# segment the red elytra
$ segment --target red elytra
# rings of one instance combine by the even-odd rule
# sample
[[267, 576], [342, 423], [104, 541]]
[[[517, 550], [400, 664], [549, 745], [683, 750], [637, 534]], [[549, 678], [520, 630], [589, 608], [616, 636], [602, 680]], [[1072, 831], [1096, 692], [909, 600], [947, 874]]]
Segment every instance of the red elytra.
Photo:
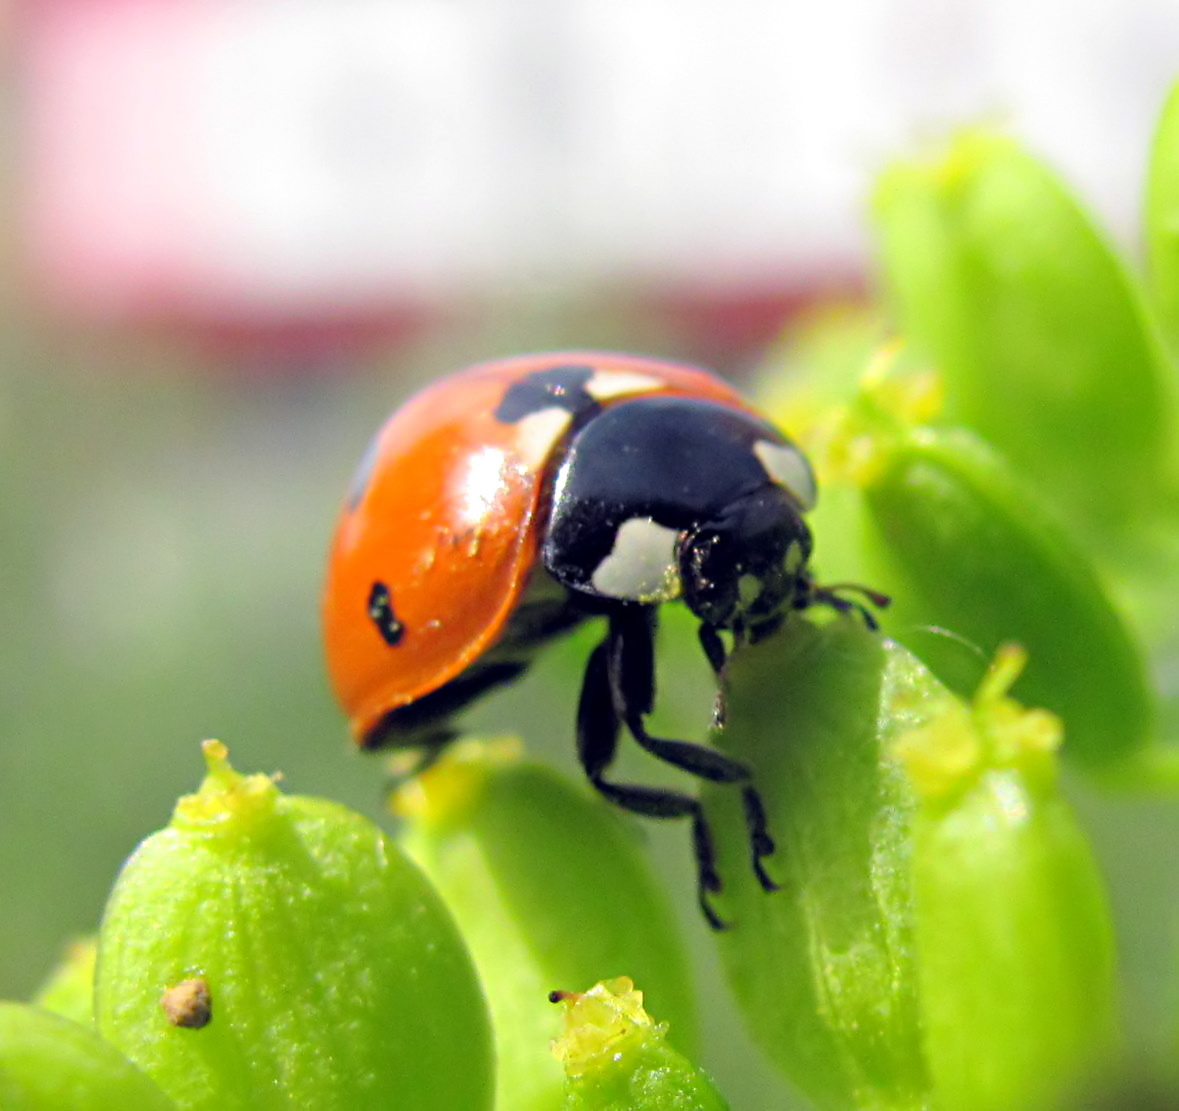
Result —
[[[559, 462], [573, 416], [557, 408], [546, 409], [533, 419], [511, 424], [494, 415], [510, 389], [531, 374], [574, 365], [593, 370], [590, 392], [602, 407], [625, 398], [657, 395], [692, 397], [753, 413], [734, 388], [710, 373], [684, 365], [629, 355], [574, 351], [525, 356], [477, 365], [433, 383], [396, 410], [377, 435], [339, 520], [331, 549], [323, 612], [328, 667], [332, 685], [349, 718], [354, 738], [362, 745], [390, 711], [409, 705], [448, 684], [495, 645], [526, 589], [538, 559], [538, 543], [545, 525], [547, 480]], [[388, 584], [397, 625], [395, 650], [370, 614], [373, 583]]]

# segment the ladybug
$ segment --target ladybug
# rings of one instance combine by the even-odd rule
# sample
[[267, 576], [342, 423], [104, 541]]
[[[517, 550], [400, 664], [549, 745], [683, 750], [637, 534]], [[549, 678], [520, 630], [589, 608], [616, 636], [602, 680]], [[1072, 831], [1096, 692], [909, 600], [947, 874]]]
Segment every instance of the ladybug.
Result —
[[691, 819], [702, 911], [713, 928], [724, 927], [708, 898], [721, 889], [710, 832], [698, 799], [673, 790], [616, 782], [608, 773], [623, 729], [647, 752], [699, 778], [736, 785], [743, 793], [755, 875], [767, 891], [776, 887], [762, 863], [775, 849], [748, 766], [707, 746], [650, 735], [644, 723], [655, 698], [654, 638], [659, 605], [678, 599], [699, 619], [699, 642], [719, 681], [728, 651], [721, 633], [752, 642], [776, 628], [788, 611], [819, 602], [863, 610], [814, 585], [808, 571], [813, 541], [803, 516], [816, 500], [816, 482], [804, 454], [723, 380], [699, 368], [630, 355], [576, 352], [520, 357], [477, 365], [428, 386], [393, 414], [373, 441], [352, 483], [332, 543], [324, 604], [326, 648], [331, 680], [360, 746], [417, 748], [424, 765], [455, 737], [454, 716], [484, 693], [518, 678], [544, 645], [589, 619], [604, 619], [605, 635], [588, 658], [576, 716], [578, 756], [593, 787], [613, 803], [640, 815]]

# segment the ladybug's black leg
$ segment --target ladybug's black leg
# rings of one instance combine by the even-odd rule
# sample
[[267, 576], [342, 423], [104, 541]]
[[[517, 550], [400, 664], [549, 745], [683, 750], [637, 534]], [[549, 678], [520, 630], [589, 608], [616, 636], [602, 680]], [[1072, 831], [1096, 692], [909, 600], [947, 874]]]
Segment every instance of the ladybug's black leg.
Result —
[[610, 674], [609, 679], [617, 712], [639, 744], [658, 758], [701, 778], [723, 783], [744, 782], [750, 778], [749, 769], [741, 762], [712, 748], [688, 742], [654, 737], [647, 732], [641, 718], [652, 710], [655, 690], [654, 659], [654, 611], [649, 607], [627, 607], [611, 615], [608, 638]]
[[720, 729], [724, 725], [726, 713], [723, 673], [728, 653], [719, 631], [715, 626], [703, 622], [698, 629], [699, 641], [717, 680], [717, 689], [714, 702], [713, 721], [715, 727]]
[[745, 818], [749, 833], [753, 871], [766, 891], [776, 890], [778, 885], [766, 874], [762, 861], [775, 851], [760, 795], [750, 781], [751, 773], [745, 764], [721, 752], [701, 745], [654, 737], [647, 733], [641, 717], [654, 703], [654, 611], [644, 607], [621, 610], [612, 615], [607, 639], [609, 676], [615, 709], [639, 744], [654, 755], [677, 767], [703, 778], [719, 783], [742, 783]]
[[601, 789], [600, 776], [613, 760], [616, 752], [620, 723], [614, 707], [608, 681], [607, 644], [604, 640], [592, 652], [587, 663], [577, 711], [577, 740], [579, 760], [591, 781]]
[[813, 587], [806, 596], [800, 599], [800, 608], [816, 603], [827, 605], [841, 613], [857, 613], [870, 631], [877, 631], [879, 627], [876, 617], [863, 602], [844, 598], [840, 592], [849, 592], [861, 595], [872, 605], [881, 609], [888, 607], [892, 601], [889, 596], [858, 584], [846, 583], [840, 583], [819, 587]]
[[715, 851], [710, 828], [698, 803], [692, 823], [693, 850], [697, 866], [698, 883], [697, 894], [698, 906], [713, 931], [721, 931], [728, 928], [728, 923], [719, 917], [711, 905], [709, 896], [720, 892], [722, 883], [716, 870]]
[[717, 678], [721, 677], [727, 658], [727, 651], [718, 629], [714, 626], [703, 622], [699, 627], [698, 634], [699, 640], [710, 665]]
[[389, 794], [394, 793], [437, 763], [449, 744], [458, 734], [453, 729], [442, 729], [416, 739], [413, 745], [394, 749], [387, 766], [386, 789]]
[[671, 790], [610, 782], [603, 777], [615, 754], [621, 722], [610, 677], [610, 637], [593, 651], [588, 662], [578, 708], [577, 729], [579, 758], [590, 781], [603, 796], [624, 809], [649, 817], [662, 818], [691, 817], [698, 878], [698, 902], [712, 929], [722, 930], [726, 926], [709, 904], [709, 896], [720, 891], [722, 885], [716, 867], [713, 843], [699, 800]]
[[742, 795], [744, 812], [752, 850], [752, 864], [754, 872], [764, 891], [775, 891], [780, 886], [765, 871], [762, 860], [775, 852], [776, 845], [768, 830], [768, 823], [760, 793], [752, 786], [745, 786]]

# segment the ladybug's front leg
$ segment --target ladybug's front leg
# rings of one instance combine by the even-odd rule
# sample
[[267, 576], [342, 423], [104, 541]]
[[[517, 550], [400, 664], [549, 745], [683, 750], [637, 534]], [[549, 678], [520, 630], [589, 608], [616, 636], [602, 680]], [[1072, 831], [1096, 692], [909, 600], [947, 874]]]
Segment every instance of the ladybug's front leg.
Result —
[[724, 667], [727, 661], [727, 651], [718, 629], [714, 626], [703, 622], [698, 628], [698, 639], [718, 682], [722, 678]]
[[713, 672], [717, 685], [713, 709], [713, 726], [718, 729], [724, 726], [726, 714], [724, 671], [728, 656], [728, 651], [717, 627], [707, 623], [701, 623], [698, 629], [698, 639]]
[[614, 757], [621, 723], [610, 673], [611, 639], [609, 635], [592, 653], [587, 665], [578, 708], [577, 727], [578, 753], [584, 769], [593, 786], [605, 797], [620, 807], [647, 817], [662, 818], [688, 817], [692, 818], [693, 840], [698, 876], [698, 899], [702, 912], [713, 929], [724, 929], [726, 925], [709, 904], [709, 896], [720, 891], [722, 884], [715, 865], [715, 853], [711, 835], [698, 799], [668, 789], [613, 783], [603, 777]]

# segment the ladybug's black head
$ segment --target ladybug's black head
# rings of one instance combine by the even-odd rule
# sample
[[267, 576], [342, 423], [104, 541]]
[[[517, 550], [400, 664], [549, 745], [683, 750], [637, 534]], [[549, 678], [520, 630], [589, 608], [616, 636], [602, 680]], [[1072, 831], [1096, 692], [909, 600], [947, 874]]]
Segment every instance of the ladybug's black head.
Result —
[[772, 621], [810, 591], [806, 569], [813, 543], [796, 500], [781, 486], [767, 485], [731, 503], [720, 513], [703, 522], [683, 537], [678, 554], [683, 601], [702, 622], [713, 627], [738, 630], [753, 629]]

